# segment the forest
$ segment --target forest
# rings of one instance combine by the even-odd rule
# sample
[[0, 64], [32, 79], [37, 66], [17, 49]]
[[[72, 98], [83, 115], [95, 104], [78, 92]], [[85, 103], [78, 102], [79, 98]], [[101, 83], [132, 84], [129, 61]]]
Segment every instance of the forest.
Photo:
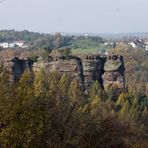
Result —
[[[127, 51], [121, 46], [117, 46], [114, 48], [110, 48], [110, 53], [118, 54], [124, 56], [125, 72], [125, 81], [127, 90], [117, 95], [115, 89], [111, 87], [108, 91], [104, 91], [99, 84], [98, 81], [94, 81], [87, 95], [82, 90], [77, 79], [72, 79], [69, 75], [65, 73], [62, 75], [55, 71], [49, 73], [41, 68], [38, 72], [34, 73], [26, 70], [19, 81], [14, 83], [10, 82], [11, 73], [1, 64], [0, 67], [0, 147], [9, 148], [89, 148], [148, 148], [148, 52], [143, 49], [134, 49], [129, 46]], [[48, 39], [49, 36], [43, 35], [46, 39], [41, 39], [42, 34], [38, 37], [34, 34], [31, 40], [27, 38], [27, 34], [25, 40], [33, 43], [33, 46], [29, 50], [17, 49], [12, 50], [8, 49], [0, 51], [0, 61], [8, 58], [9, 59], [16, 56], [22, 58], [29, 57], [33, 59], [39, 57], [47, 58], [53, 48], [59, 49], [63, 48], [70, 52], [71, 47], [77, 48], [81, 47], [83, 50], [98, 46], [98, 44], [104, 42], [101, 37], [95, 38], [86, 38], [78, 37], [71, 43], [71, 39], [75, 37], [67, 37], [64, 43], [62, 43], [63, 37], [59, 34], [57, 34], [57, 38], [50, 43]], [[9, 41], [21, 39], [24, 40], [24, 36], [16, 38], [19, 33], [14, 37], [9, 36]], [[0, 37], [0, 41], [4, 41], [4, 38]], [[43, 48], [44, 44], [45, 46], [51, 48]]]
[[0, 143], [1, 147], [9, 147], [13, 148], [20, 147], [24, 148], [33, 147], [37, 148], [54, 147], [60, 148], [73, 147], [88, 148], [92, 147], [111, 148], [123, 148], [147, 148], [148, 144], [148, 111], [147, 104], [148, 96], [145, 94], [142, 95], [133, 91], [121, 93], [118, 97], [113, 94], [115, 90], [111, 88], [106, 92], [102, 90], [97, 81], [93, 83], [88, 94], [84, 94], [79, 85], [77, 79], [72, 79], [66, 74], [61, 75], [55, 71], [49, 74], [42, 69], [38, 72], [34, 74], [28, 71], [26, 71], [18, 82], [14, 83], [10, 83], [9, 73], [2, 65], [0, 68], [0, 132]]

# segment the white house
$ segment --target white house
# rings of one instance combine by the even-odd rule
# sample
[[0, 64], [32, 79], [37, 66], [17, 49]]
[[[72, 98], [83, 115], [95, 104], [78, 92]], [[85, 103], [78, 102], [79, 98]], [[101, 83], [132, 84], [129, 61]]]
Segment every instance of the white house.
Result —
[[14, 48], [15, 46], [15, 44], [13, 43], [0, 43], [0, 47], [5, 48]]
[[24, 41], [16, 41], [14, 42], [16, 46], [17, 45], [19, 47], [23, 48], [24, 44]]
[[9, 48], [14, 48], [15, 47], [15, 43], [9, 43]]
[[8, 48], [9, 47], [9, 43], [0, 43], [0, 47], [4, 48]]
[[16, 41], [11, 43], [4, 42], [6, 43], [0, 43], [0, 47], [5, 48], [15, 48], [13, 47], [17, 46], [21, 48], [27, 48], [29, 46], [25, 45], [25, 42], [23, 41]]
[[135, 43], [133, 42], [128, 43], [134, 48], [136, 48], [137, 47]]
[[146, 49], [144, 50], [148, 51], [148, 45], [146, 45]]

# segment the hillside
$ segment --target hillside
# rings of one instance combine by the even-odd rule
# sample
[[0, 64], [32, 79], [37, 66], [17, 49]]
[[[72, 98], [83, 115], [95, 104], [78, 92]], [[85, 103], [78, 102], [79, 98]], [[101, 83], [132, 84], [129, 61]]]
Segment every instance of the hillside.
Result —
[[82, 48], [80, 49], [85, 49], [92, 48], [97, 49], [97, 48], [100, 44], [104, 43], [104, 39], [100, 37], [91, 37], [77, 36], [61, 35], [60, 33], [50, 34], [45, 34], [30, 32], [26, 30], [22, 31], [8, 30], [2, 30], [4, 31], [0, 31], [0, 43], [6, 42], [10, 43], [15, 41], [19, 41], [21, 40], [25, 42], [30, 50], [35, 50], [41, 48], [45, 48], [48, 50], [50, 50], [56, 48], [61, 48], [68, 47], [73, 49]]
[[[27, 147], [48, 148], [52, 147], [61, 148], [77, 147], [84, 148], [96, 147], [107, 148], [147, 148], [148, 146], [148, 57], [148, 51], [139, 47], [134, 48], [129, 44], [122, 41], [114, 45], [107, 42], [107, 47], [105, 40], [99, 37], [73, 36], [63, 36], [58, 33], [54, 35], [37, 34], [33, 32], [32, 37], [29, 41], [24, 39], [24, 31], [16, 35], [22, 34], [22, 37], [14, 37], [4, 40], [4, 36], [9, 36], [9, 31], [2, 36], [4, 41], [11, 41], [21, 39], [28, 43], [29, 49], [16, 48], [12, 49], [2, 49], [0, 52], [0, 128], [0, 147]], [[108, 52], [104, 54], [103, 50]]]

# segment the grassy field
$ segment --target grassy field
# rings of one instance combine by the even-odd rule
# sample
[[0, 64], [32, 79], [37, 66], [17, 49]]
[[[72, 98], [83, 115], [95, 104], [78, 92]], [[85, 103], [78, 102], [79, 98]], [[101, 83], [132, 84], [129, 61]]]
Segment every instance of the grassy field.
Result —
[[89, 54], [93, 53], [93, 54], [98, 52], [98, 49], [94, 48], [85, 49], [79, 48], [75, 49], [72, 49], [72, 54], [75, 54], [73, 55], [78, 54], [88, 54], [91, 53]]
[[92, 38], [80, 38], [75, 40], [74, 40], [71, 45], [72, 52], [74, 55], [77, 54], [90, 54], [88, 53], [92, 54], [97, 53], [100, 51], [107, 51], [110, 49], [103, 44], [105, 43], [100, 40], [96, 40]]
[[99, 45], [101, 46], [99, 46], [95, 48], [91, 47], [87, 48], [72, 48], [72, 54], [75, 54], [73, 55], [78, 54], [93, 54], [98, 53], [100, 53], [98, 52], [103, 50], [105, 53], [105, 51], [109, 51], [111, 49], [107, 47], [106, 47]]

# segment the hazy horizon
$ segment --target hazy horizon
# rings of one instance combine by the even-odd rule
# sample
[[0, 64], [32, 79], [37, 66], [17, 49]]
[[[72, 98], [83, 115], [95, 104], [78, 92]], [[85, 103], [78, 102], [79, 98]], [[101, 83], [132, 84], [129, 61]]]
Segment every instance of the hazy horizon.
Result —
[[53, 33], [57, 32], [70, 33], [89, 33], [102, 34], [106, 33], [110, 34], [131, 33], [139, 33], [148, 32], [148, 21], [146, 18], [148, 13], [147, 4], [148, 6], [148, 1], [144, 0], [114, 0], [110, 1], [106, 0], [63, 0], [60, 1], [56, 0], [37, 0], [39, 1], [33, 0], [5, 0], [0, 3], [0, 30], [14, 29], [19, 31], [23, 30], [27, 30], [35, 32], [46, 33]]

